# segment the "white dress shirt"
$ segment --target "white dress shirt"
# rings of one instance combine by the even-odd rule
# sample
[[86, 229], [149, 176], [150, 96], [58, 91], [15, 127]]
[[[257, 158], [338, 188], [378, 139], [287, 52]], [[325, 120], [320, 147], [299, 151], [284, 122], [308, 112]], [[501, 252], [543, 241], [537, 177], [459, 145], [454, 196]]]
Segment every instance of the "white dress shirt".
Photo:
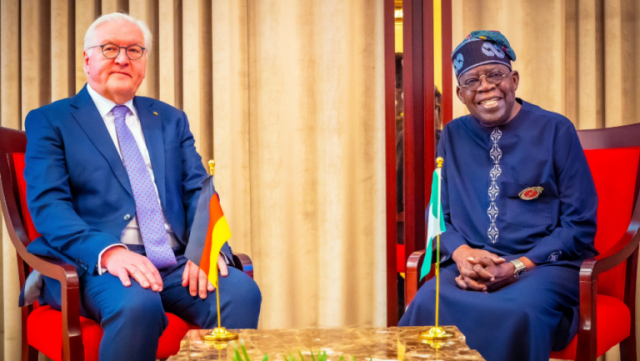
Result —
[[[124, 104], [129, 110], [126, 116], [125, 122], [132, 134], [142, 155], [144, 161], [152, 181], [160, 208], [162, 208], [148, 150], [137, 113], [132, 99]], [[112, 111], [117, 104], [110, 100], [103, 97], [94, 90], [87, 83], [87, 89], [101, 116], [119, 154], [122, 159], [115, 123], [115, 116]], [[107, 247], [100, 254], [98, 260], [98, 273], [103, 274], [105, 270], [100, 266], [102, 254], [108, 249], [115, 246], [122, 246], [126, 247], [126, 244], [143, 245], [142, 236], [135, 216], [131, 221], [124, 229], [121, 235], [121, 241], [123, 245], [118, 244]], [[175, 235], [163, 214], [164, 223], [171, 247], [174, 248], [179, 245]]]

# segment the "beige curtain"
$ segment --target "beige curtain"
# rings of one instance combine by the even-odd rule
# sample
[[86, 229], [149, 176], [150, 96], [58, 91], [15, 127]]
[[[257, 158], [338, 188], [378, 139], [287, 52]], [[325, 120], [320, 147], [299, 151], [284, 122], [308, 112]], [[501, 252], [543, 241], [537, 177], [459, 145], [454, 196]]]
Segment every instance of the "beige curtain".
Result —
[[[588, 129], [617, 126], [640, 122], [640, 83], [640, 3], [635, 0], [453, 0], [453, 34], [454, 48], [470, 31], [484, 29], [502, 31], [515, 49], [518, 60], [512, 64], [521, 75], [518, 96], [543, 108], [563, 114], [573, 121], [578, 129]], [[465, 114], [466, 108], [454, 97], [454, 117]], [[605, 355], [606, 361], [619, 360], [617, 347]], [[640, 315], [636, 320], [636, 328], [640, 327]]]
[[[513, 65], [520, 72], [521, 78], [518, 96], [547, 109], [566, 115], [580, 129], [602, 128], [637, 123], [640, 118], [640, 85], [640, 3], [634, 0], [453, 0], [453, 40], [456, 46], [471, 31], [479, 29], [499, 30], [505, 34], [515, 49], [518, 59]], [[456, 101], [454, 105], [454, 115], [459, 116], [465, 113], [464, 105]]]
[[[196, 138], [196, 147], [205, 160], [215, 157], [218, 164], [216, 182], [234, 236], [230, 242], [235, 251], [249, 254], [255, 262], [255, 278], [264, 293], [260, 328], [356, 326], [383, 326], [386, 321], [385, 265], [384, 100], [382, 1], [214, 0], [1, 0], [0, 5], [0, 125], [21, 130], [28, 111], [78, 92], [87, 81], [82, 66], [82, 50], [85, 31], [98, 15], [122, 10], [147, 22], [154, 36], [153, 50], [149, 55], [147, 76], [137, 94], [154, 97], [185, 110]], [[15, 360], [20, 358], [20, 321], [17, 304], [18, 290], [15, 252], [3, 227], [3, 313], [0, 325], [4, 334], [4, 359]]]
[[256, 0], [245, 2], [214, 2], [213, 44], [214, 148], [219, 165], [216, 180], [234, 235], [234, 246], [252, 255], [256, 262], [256, 278], [263, 292], [262, 328], [300, 327], [381, 326], [385, 323], [385, 295], [384, 156], [383, 51], [382, 2], [356, 1], [308, 1]]

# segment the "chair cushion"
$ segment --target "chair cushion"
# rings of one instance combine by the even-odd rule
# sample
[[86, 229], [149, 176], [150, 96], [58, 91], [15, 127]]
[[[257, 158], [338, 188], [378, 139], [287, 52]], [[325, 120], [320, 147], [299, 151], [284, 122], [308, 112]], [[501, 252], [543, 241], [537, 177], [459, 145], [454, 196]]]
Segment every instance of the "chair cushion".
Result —
[[[601, 356], [614, 346], [619, 343], [630, 335], [631, 319], [629, 308], [620, 300], [614, 297], [603, 295], [597, 295], [597, 316], [596, 320], [597, 324], [597, 357]], [[577, 340], [577, 335], [564, 350], [557, 352], [552, 352], [551, 358], [566, 360], [576, 360]]]
[[[55, 361], [61, 361], [62, 343], [62, 314], [48, 306], [43, 306], [35, 309], [28, 318], [27, 325], [27, 332], [28, 344]], [[160, 359], [175, 355], [179, 350], [181, 341], [189, 329], [194, 327], [173, 314], [167, 313], [169, 324], [160, 338], [156, 357]], [[99, 347], [103, 332], [99, 324], [92, 320], [80, 316], [81, 330], [85, 355], [85, 361], [98, 361]]]

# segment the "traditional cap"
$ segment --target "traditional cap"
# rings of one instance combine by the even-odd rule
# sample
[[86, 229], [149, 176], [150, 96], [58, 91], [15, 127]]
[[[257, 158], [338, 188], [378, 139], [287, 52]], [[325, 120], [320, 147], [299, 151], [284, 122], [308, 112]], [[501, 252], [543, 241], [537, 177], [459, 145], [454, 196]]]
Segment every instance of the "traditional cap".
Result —
[[504, 35], [497, 31], [480, 30], [471, 32], [453, 52], [452, 57], [453, 66], [455, 73], [458, 78], [467, 71], [475, 67], [486, 64], [493, 63], [503, 64], [511, 70], [511, 61], [516, 61], [516, 56], [508, 41]]

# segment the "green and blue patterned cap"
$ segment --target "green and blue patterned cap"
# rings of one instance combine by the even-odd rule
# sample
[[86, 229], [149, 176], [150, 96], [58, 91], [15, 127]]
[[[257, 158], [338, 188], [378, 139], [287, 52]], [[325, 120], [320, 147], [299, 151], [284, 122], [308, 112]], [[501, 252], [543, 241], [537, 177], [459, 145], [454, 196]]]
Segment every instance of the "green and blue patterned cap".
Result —
[[478, 66], [491, 63], [496, 63], [505, 65], [511, 70], [511, 61], [516, 61], [516, 56], [508, 41], [504, 35], [497, 31], [480, 30], [471, 32], [452, 53], [452, 59], [454, 71], [458, 79], [466, 72], [471, 69]]

